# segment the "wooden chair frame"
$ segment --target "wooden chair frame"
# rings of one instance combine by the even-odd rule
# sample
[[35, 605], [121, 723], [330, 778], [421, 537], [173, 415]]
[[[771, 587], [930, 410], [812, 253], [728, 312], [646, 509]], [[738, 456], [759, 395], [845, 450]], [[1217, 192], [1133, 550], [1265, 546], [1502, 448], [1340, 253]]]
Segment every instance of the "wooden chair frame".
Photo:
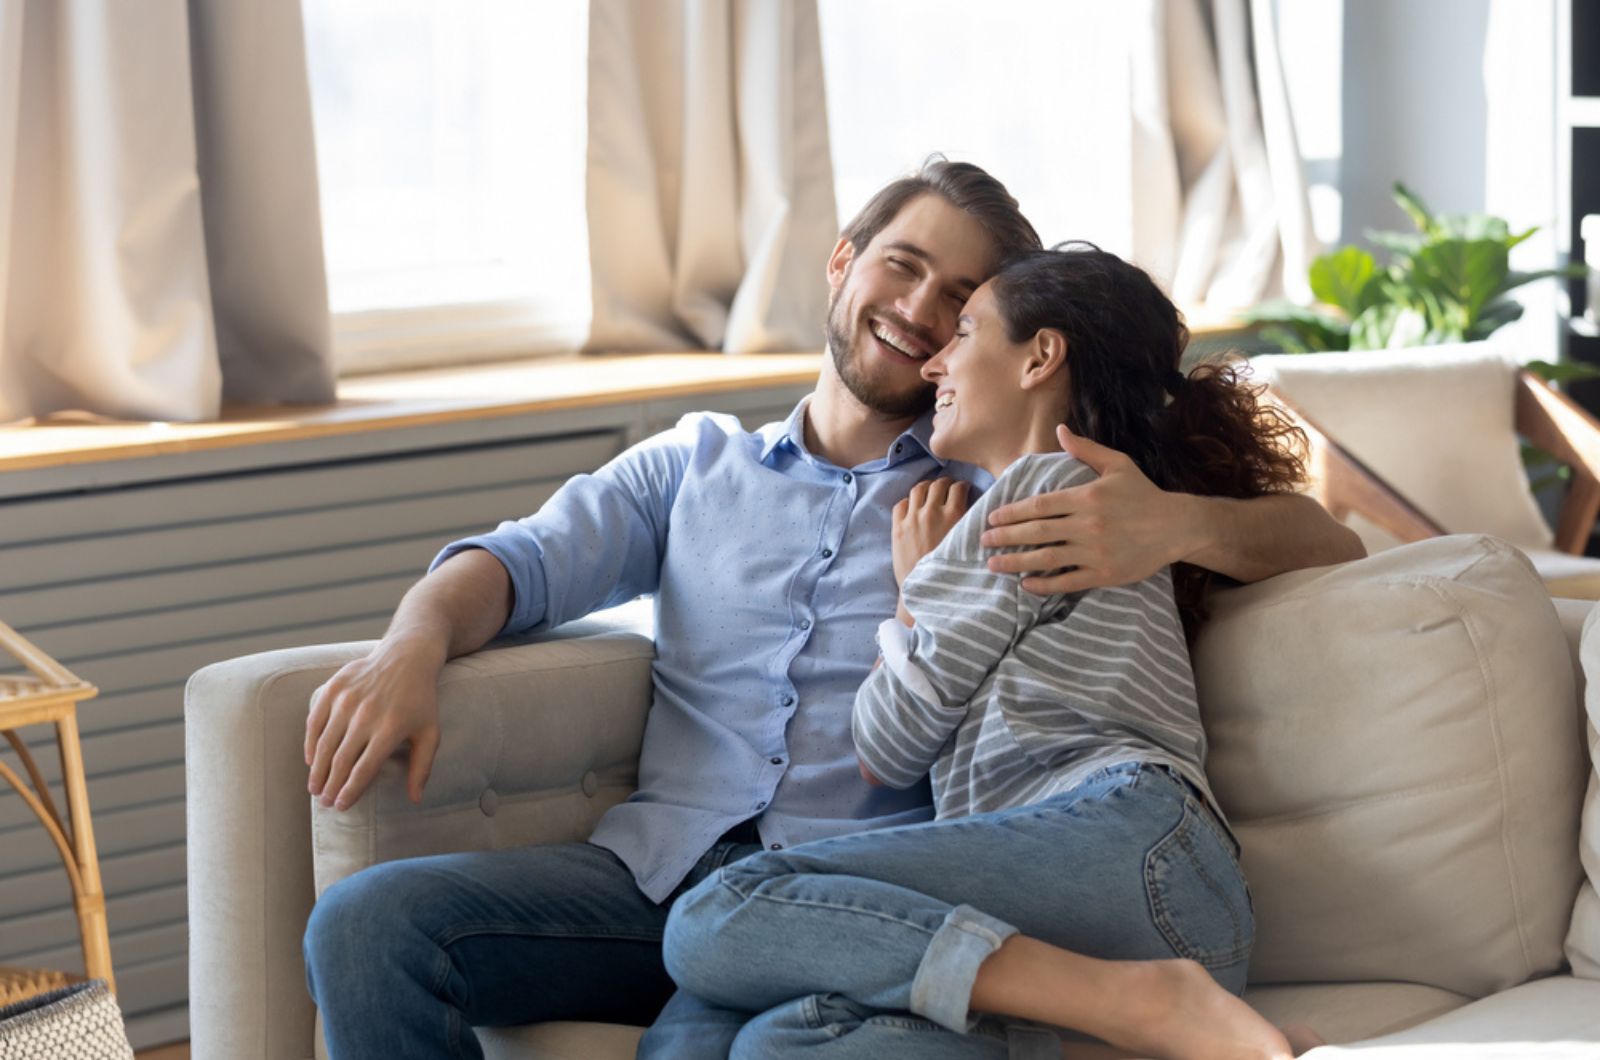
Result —
[[[1519, 369], [1516, 380], [1514, 427], [1516, 433], [1572, 469], [1572, 479], [1554, 530], [1554, 544], [1559, 551], [1582, 556], [1600, 512], [1600, 422], [1566, 395], [1526, 369]], [[1269, 396], [1306, 432], [1310, 445], [1308, 469], [1313, 480], [1313, 494], [1337, 519], [1355, 511], [1406, 543], [1450, 532], [1339, 443], [1281, 393], [1269, 387]]]
[[[0, 780], [13, 787], [43, 825], [59, 854], [71, 885], [80, 931], [87, 978], [104, 979], [112, 993], [116, 992], [109, 945], [105, 902], [92, 827], [76, 714], [76, 702], [97, 695], [96, 687], [78, 678], [5, 624], [0, 621], [0, 650], [17, 658], [32, 676], [0, 675], [0, 732], [16, 753], [32, 784], [31, 788], [1, 759]], [[19, 726], [54, 722], [67, 801], [67, 817], [60, 813], [33, 756], [15, 730]], [[0, 968], [0, 997], [8, 1003], [63, 985], [77, 978], [54, 970]]]

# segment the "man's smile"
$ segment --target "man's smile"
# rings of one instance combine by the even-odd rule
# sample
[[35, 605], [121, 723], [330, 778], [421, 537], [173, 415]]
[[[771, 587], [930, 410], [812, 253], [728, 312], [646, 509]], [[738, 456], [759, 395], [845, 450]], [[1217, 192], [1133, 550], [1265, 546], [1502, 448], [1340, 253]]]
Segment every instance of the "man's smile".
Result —
[[870, 320], [869, 331], [878, 341], [900, 355], [915, 361], [923, 361], [931, 356], [933, 351], [929, 345], [880, 320]]

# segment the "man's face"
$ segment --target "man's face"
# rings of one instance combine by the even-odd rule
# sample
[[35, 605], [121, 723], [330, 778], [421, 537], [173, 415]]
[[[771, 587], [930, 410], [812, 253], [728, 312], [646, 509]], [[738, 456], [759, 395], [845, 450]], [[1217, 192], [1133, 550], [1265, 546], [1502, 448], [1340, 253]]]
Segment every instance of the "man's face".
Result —
[[912, 200], [857, 254], [848, 240], [841, 240], [827, 264], [831, 292], [826, 335], [837, 375], [853, 396], [873, 411], [890, 416], [916, 416], [930, 407], [934, 388], [920, 377], [921, 364], [950, 341], [963, 303], [994, 267], [995, 246], [976, 220], [935, 193], [923, 193]]

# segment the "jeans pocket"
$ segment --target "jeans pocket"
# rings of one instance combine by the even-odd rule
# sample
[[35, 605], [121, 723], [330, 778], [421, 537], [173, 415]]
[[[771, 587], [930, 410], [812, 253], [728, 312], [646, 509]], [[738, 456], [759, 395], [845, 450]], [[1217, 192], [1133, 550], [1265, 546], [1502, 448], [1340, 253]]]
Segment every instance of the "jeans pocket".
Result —
[[1250, 898], [1238, 862], [1215, 830], [1199, 817], [1202, 811], [1192, 798], [1185, 798], [1182, 819], [1146, 854], [1144, 878], [1155, 925], [1177, 955], [1191, 959], [1213, 970], [1233, 965], [1249, 957], [1254, 927]]

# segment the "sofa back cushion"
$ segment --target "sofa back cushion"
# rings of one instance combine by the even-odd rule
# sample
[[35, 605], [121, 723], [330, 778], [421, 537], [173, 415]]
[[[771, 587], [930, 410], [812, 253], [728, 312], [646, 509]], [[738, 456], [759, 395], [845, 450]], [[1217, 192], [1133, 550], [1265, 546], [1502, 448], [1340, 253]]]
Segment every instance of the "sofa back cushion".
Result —
[[1578, 820], [1585, 775], [1573, 671], [1562, 627], [1540, 581], [1525, 556], [1493, 537], [1458, 535], [1403, 546], [1358, 562], [1298, 572], [1216, 595], [1212, 614], [1195, 647], [1196, 677], [1210, 744], [1207, 772], [1241, 842], [1258, 920], [1253, 982], [1403, 980], [1480, 997], [1558, 968], [1579, 879]]

